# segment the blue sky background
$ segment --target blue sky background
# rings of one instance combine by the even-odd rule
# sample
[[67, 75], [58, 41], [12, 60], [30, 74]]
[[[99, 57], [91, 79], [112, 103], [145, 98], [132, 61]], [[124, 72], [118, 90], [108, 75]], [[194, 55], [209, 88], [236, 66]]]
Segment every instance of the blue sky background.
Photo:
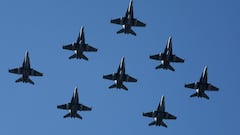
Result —
[[[114, 32], [120, 30], [121, 26], [110, 24], [110, 20], [124, 15], [128, 6], [129, 0], [116, 1], [110, 0], [73, 0], [69, 1], [63, 0], [43, 0], [39, 1], [25, 0], [1, 0], [0, 5], [0, 39], [1, 49], [0, 58], [2, 62], [0, 69], [1, 88], [0, 101], [1, 105], [0, 126], [0, 134], [9, 135], [23, 134], [28, 135], [32, 134], [36, 135], [51, 134], [59, 135], [72, 134], [87, 134], [92, 135], [101, 134], [110, 135], [137, 134], [141, 135], [148, 134], [193, 134], [197, 135], [208, 134], [224, 135], [229, 134], [239, 134], [239, 92], [238, 88], [240, 71], [239, 56], [240, 35], [239, 0], [203, 0], [199, 1], [189, 0], [164, 0], [158, 1], [134, 0], [134, 16], [148, 25], [144, 28], [133, 28], [138, 36], [126, 35], [118, 35]], [[169, 36], [173, 36], [173, 51], [176, 55], [185, 59], [185, 64], [172, 63], [175, 72], [163, 70], [155, 70], [155, 66], [159, 65], [158, 61], [149, 60], [149, 55], [156, 54], [164, 49]], [[86, 42], [99, 49], [97, 53], [85, 53], [89, 61], [67, 59], [73, 52], [61, 49], [63, 45], [75, 42], [81, 26], [85, 26], [85, 34]], [[220, 92], [207, 92], [211, 100], [193, 98], [188, 97], [195, 91], [184, 87], [184, 83], [190, 83], [198, 80], [205, 65], [208, 65], [209, 82], [220, 88]], [[126, 72], [130, 75], [138, 79], [138, 83], [126, 83], [129, 91], [113, 89], [109, 91], [108, 87], [114, 82], [102, 79], [102, 75], [116, 72], [121, 56], [125, 56]], [[70, 101], [75, 86], [79, 87], [79, 94], [80, 102], [94, 109], [90, 112], [80, 112], [84, 120], [74, 119], [62, 119], [67, 111], [57, 109], [56, 106]], [[41, 77], [31, 77], [35, 85], [19, 83], [14, 83], [20, 76], [8, 73], [8, 69], [21, 66], [26, 49], [30, 54], [31, 66], [45, 75]], [[177, 116], [177, 120], [165, 120], [169, 128], [159, 127], [149, 127], [148, 125], [153, 119], [142, 116], [142, 113], [156, 109], [162, 95], [165, 95], [167, 111]]]

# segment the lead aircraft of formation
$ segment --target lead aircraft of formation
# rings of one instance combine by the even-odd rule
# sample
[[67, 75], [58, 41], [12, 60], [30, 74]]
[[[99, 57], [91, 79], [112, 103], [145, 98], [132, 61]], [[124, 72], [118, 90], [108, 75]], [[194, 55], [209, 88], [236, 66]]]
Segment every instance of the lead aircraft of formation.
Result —
[[144, 27], [146, 26], [146, 24], [142, 22], [135, 18], [134, 17], [133, 6], [133, 2], [134, 1], [130, 0], [129, 5], [124, 17], [119, 18], [111, 20], [111, 23], [118, 24], [118, 25], [122, 25], [123, 28], [121, 30], [117, 31], [117, 34], [122, 33], [128, 34], [132, 34], [132, 35], [136, 36], [136, 34], [132, 29], [131, 27], [133, 26]]

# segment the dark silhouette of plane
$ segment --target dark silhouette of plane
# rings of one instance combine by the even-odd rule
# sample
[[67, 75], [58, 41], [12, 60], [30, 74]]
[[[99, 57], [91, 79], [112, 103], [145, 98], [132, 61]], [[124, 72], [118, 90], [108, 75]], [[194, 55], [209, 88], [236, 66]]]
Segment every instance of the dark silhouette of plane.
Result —
[[189, 97], [203, 97], [207, 99], [210, 99], [206, 93], [205, 95], [205, 91], [217, 91], [220, 89], [216, 87], [209, 83], [208, 82], [207, 75], [208, 77], [207, 72], [207, 67], [206, 65], [201, 76], [198, 82], [187, 84], [185, 84], [185, 88], [196, 89], [196, 93], [193, 94]]
[[119, 18], [111, 20], [111, 23], [122, 25], [124, 27], [121, 30], [117, 31], [117, 34], [122, 33], [129, 34], [129, 33], [135, 36], [136, 36], [136, 33], [130, 28], [133, 26], [144, 27], [147, 25], [145, 24], [144, 23], [140, 21], [135, 18], [134, 19], [133, 6], [133, 2], [134, 1], [130, 0], [128, 8], [124, 17]]
[[64, 44], [63, 49], [75, 51], [75, 52], [71, 57], [70, 55], [69, 59], [77, 58], [75, 59], [81, 59], [88, 60], [88, 58], [82, 53], [85, 52], [97, 52], [97, 49], [85, 43], [84, 28], [85, 27], [81, 27], [81, 29], [78, 37], [76, 42], [71, 44], [65, 45]]
[[112, 74], [106, 75], [103, 76], [104, 79], [113, 80], [116, 82], [108, 88], [114, 88], [128, 90], [128, 88], [122, 83], [125, 82], [137, 82], [137, 79], [134, 78], [125, 73], [125, 59], [126, 58], [122, 57], [121, 62], [118, 68], [117, 72]]
[[167, 126], [163, 121], [163, 119], [176, 119], [177, 117], [165, 111], [165, 105], [164, 96], [162, 96], [161, 101], [158, 106], [157, 110], [156, 110], [152, 112], [143, 113], [143, 116], [154, 118], [154, 121], [150, 123], [149, 122], [149, 126], [155, 125], [158, 126], [163, 126], [167, 128]]
[[22, 66], [22, 67], [12, 69], [8, 70], [11, 73], [17, 74], [21, 74], [23, 76], [21, 77], [14, 82], [18, 82], [29, 83], [34, 84], [34, 82], [28, 77], [31, 76], [43, 76], [43, 74], [39, 72], [32, 68], [31, 69], [29, 55], [28, 51], [26, 51], [24, 59]]
[[77, 86], [74, 91], [74, 93], [72, 97], [71, 102], [67, 103], [68, 104], [58, 105], [57, 108], [60, 109], [69, 110], [69, 113], [64, 116], [64, 118], [70, 117], [73, 118], [77, 118], [82, 119], [82, 115], [81, 117], [77, 112], [78, 111], [90, 111], [93, 109], [91, 108], [79, 103], [78, 93]]
[[172, 71], [176, 71], [175, 70], [170, 64], [170, 62], [178, 62], [182, 63], [185, 61], [182, 58], [178, 57], [172, 53], [172, 37], [169, 37], [168, 42], [165, 49], [163, 53], [161, 53], [154, 55], [150, 56], [150, 59], [159, 60], [162, 62], [161, 65], [157, 66], [156, 69], [160, 69], [160, 68], [164, 69], [168, 69]]

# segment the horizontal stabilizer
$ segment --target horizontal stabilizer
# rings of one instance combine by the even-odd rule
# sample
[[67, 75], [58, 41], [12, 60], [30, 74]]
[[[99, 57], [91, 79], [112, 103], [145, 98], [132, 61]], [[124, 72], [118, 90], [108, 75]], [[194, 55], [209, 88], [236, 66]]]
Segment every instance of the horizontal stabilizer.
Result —
[[136, 35], [136, 34], [131, 28], [130, 30], [130, 34], [134, 35], [135, 37]]
[[204, 93], [203, 92], [200, 96], [197, 92], [193, 94], [189, 97], [202, 97], [207, 99], [211, 99], [207, 96], [209, 95], [207, 95]]
[[70, 59], [77, 58], [77, 54], [73, 54], [73, 55], [68, 58]]
[[161, 124], [162, 126], [167, 128], [167, 126], [162, 120]]
[[88, 59], [83, 53], [81, 57], [82, 58], [87, 61], [88, 61]]
[[65, 115], [64, 114], [64, 118], [70, 117], [72, 115], [69, 113]]
[[24, 81], [22, 77], [21, 77], [14, 82], [18, 83], [16, 82], [26, 82], [30, 83], [34, 85], [34, 82], [29, 78], [25, 81]]
[[116, 32], [117, 34], [124, 33], [125, 30], [124, 29], [120, 29], [120, 30]]
[[156, 125], [156, 121], [154, 121], [148, 124], [150, 126]]
[[189, 97], [197, 97], [198, 95], [197, 91], [196, 93], [193, 94]]
[[82, 117], [77, 113], [76, 112], [76, 117], [80, 119], [82, 119]]
[[69, 59], [78, 58], [81, 58], [88, 61], [88, 58], [83, 54], [79, 57], [78, 57], [76, 53], [74, 54], [73, 55], [69, 57]]
[[109, 89], [114, 88], [118, 87], [116, 86], [118, 85], [114, 84], [110, 86], [109, 85]]
[[28, 82], [34, 85], [34, 82], [29, 78], [28, 77], [27, 82]]
[[170, 64], [166, 66], [162, 64], [158, 66], [157, 65], [156, 69], [162, 69], [160, 68], [164, 69], [168, 69], [172, 71], [176, 71], [175, 70]]
[[21, 77], [14, 82], [23, 82], [23, 78]]
[[122, 84], [121, 88], [127, 91], [128, 91], [128, 88], [124, 85]]
[[202, 97], [203, 97], [209, 100], [210, 98], [208, 96], [208, 94], [207, 96], [204, 92], [202, 95]]

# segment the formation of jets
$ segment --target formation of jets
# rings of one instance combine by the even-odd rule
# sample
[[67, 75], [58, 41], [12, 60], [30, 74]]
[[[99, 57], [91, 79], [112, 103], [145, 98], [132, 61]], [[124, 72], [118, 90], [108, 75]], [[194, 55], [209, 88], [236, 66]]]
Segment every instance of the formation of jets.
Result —
[[[118, 24], [123, 26], [123, 28], [117, 32], [117, 34], [122, 33], [136, 35], [136, 34], [132, 29], [133, 26], [145, 27], [147, 25], [134, 17], [133, 8], [133, 2], [134, 1], [130, 0], [128, 8], [124, 17], [119, 18], [111, 20], [111, 23]], [[176, 70], [169, 64], [172, 62], [184, 63], [184, 59], [181, 58], [173, 54], [172, 45], [172, 37], [170, 36], [168, 40], [167, 44], [163, 52], [158, 53], [160, 54], [151, 55], [149, 59], [158, 60], [162, 63], [155, 68], [157, 69], [167, 69], [172, 71]], [[97, 49], [91, 46], [85, 42], [84, 27], [82, 26], [78, 36], [77, 41], [71, 44], [65, 45], [61, 48], [68, 50], [74, 51], [74, 54], [69, 57], [69, 59], [74, 59], [72, 58], [88, 60], [88, 59], [84, 54], [84, 52], [97, 52]], [[125, 70], [125, 57], [122, 57], [118, 68], [116, 73], [105, 75], [103, 75], [103, 79], [113, 80], [115, 82], [109, 88], [123, 89], [127, 91], [129, 89], [122, 83], [127, 82], [137, 82], [137, 79], [127, 74]], [[21, 82], [33, 84], [35, 83], [28, 76], [43, 76], [43, 73], [39, 72], [31, 67], [30, 62], [28, 50], [25, 55], [23, 63], [21, 67], [8, 70], [10, 73], [19, 74], [22, 76], [15, 82]], [[69, 117], [82, 119], [82, 116], [77, 113], [79, 111], [90, 111], [93, 109], [80, 103], [79, 102], [78, 94], [78, 90], [76, 86], [70, 102], [66, 104], [58, 105], [57, 106], [58, 109], [68, 110], [70, 112], [63, 116], [65, 118]], [[220, 89], [207, 82], [207, 75], [207, 66], [206, 66], [198, 82], [183, 85], [187, 88], [195, 89], [197, 91], [189, 97], [202, 97], [208, 99], [210, 98], [204, 91], [217, 91]], [[153, 122], [149, 123], [149, 127], [153, 125], [167, 127], [167, 124], [162, 120], [167, 119], [176, 119], [177, 117], [165, 111], [165, 100], [163, 95], [161, 100], [156, 110], [152, 112], [148, 112], [141, 114], [144, 116], [154, 118]]]

